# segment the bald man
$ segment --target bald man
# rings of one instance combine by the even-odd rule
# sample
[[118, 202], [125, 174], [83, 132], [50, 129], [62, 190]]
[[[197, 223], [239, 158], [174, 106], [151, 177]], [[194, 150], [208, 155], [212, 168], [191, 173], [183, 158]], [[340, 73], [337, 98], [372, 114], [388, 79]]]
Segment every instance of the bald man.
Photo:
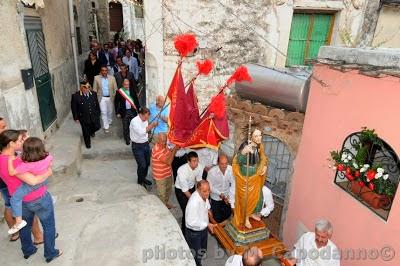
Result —
[[201, 260], [205, 257], [207, 250], [207, 241], [208, 235], [207, 228], [213, 235], [216, 224], [212, 224], [209, 220], [210, 212], [210, 205], [208, 200], [210, 193], [210, 187], [208, 181], [204, 180], [200, 180], [196, 185], [196, 190], [190, 197], [186, 207], [185, 214], [185, 221], [186, 227], [185, 234], [188, 245], [194, 257], [197, 266], [201, 266]]
[[231, 209], [230, 204], [232, 200], [232, 191], [234, 188], [234, 179], [232, 170], [232, 166], [229, 165], [227, 155], [221, 154], [218, 158], [218, 165], [213, 167], [209, 170], [207, 180], [209, 181], [211, 190], [210, 199], [211, 205], [211, 209], [214, 219], [219, 223], [226, 221], [231, 215]]
[[225, 266], [261, 266], [262, 264], [263, 255], [261, 250], [256, 247], [252, 247], [244, 251], [243, 256], [239, 255], [233, 255], [227, 259]]
[[164, 105], [165, 101], [165, 97], [159, 94], [156, 98], [156, 102], [151, 105], [149, 109], [150, 109], [150, 111], [151, 115], [149, 120], [150, 122], [157, 121], [158, 123], [157, 127], [154, 128], [153, 132], [154, 136], [160, 133], [167, 133], [168, 131], [168, 123], [167, 125], [169, 112], [169, 107], [165, 106]]

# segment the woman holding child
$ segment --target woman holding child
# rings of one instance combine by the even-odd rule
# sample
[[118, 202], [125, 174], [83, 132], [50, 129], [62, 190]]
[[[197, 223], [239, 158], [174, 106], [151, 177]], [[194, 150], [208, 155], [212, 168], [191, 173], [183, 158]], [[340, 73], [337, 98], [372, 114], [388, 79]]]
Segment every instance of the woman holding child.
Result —
[[[47, 263], [61, 255], [62, 251], [55, 249], [55, 241], [56, 235], [54, 213], [54, 209], [51, 195], [47, 190], [47, 184], [45, 181], [52, 173], [50, 168], [51, 158], [47, 158], [49, 155], [45, 152], [43, 143], [40, 139], [34, 138], [28, 138], [22, 147], [23, 142], [21, 132], [17, 130], [6, 130], [0, 134], [0, 176], [7, 186], [10, 194], [14, 202], [18, 203], [19, 197], [13, 197], [14, 193], [23, 199], [22, 206], [22, 217], [20, 217], [21, 211], [21, 204], [15, 204], [12, 207], [14, 216], [17, 217], [16, 223], [12, 228], [17, 229], [21, 228], [19, 231], [24, 258], [27, 259], [38, 251], [32, 241], [31, 235], [33, 219], [35, 215], [39, 218], [43, 228], [44, 248], [44, 254]], [[21, 150], [23, 148], [22, 156], [14, 159], [16, 152]]]

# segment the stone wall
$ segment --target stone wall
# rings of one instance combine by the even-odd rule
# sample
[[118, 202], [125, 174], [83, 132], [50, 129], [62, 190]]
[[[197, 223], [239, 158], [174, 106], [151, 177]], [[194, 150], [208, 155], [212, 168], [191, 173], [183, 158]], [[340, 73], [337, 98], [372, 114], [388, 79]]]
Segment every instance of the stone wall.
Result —
[[298, 147], [300, 143], [302, 126], [303, 126], [304, 114], [297, 112], [292, 112], [267, 106], [259, 103], [252, 103], [251, 101], [242, 99], [236, 95], [227, 97], [229, 121], [233, 124], [233, 133], [230, 139], [234, 142], [235, 151], [247, 136], [247, 133], [242, 130], [243, 126], [248, 125], [249, 117], [251, 116], [254, 122], [263, 133], [277, 138], [287, 145], [293, 156], [296, 156]]
[[98, 5], [96, 6], [97, 8], [97, 16], [99, 36], [99, 41], [102, 43], [110, 41], [110, 38], [112, 38], [112, 36], [110, 36], [109, 15], [109, 7], [108, 5], [109, 1], [107, 0], [97, 0]]

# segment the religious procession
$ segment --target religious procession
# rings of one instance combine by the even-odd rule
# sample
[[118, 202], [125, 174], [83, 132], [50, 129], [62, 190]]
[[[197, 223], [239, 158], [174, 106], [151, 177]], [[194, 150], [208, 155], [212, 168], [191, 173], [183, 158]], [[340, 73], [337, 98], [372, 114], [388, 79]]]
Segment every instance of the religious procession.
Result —
[[322, 1], [284, 0], [275, 1], [189, 0], [7, 0], [0, 4], [1, 17], [10, 24], [2, 30], [0, 112], [0, 265], [94, 265], [299, 266], [365, 266], [400, 265], [398, 231], [400, 207], [396, 194], [400, 176], [399, 141], [396, 128], [390, 117], [400, 112], [397, 102], [400, 96], [400, 0]]

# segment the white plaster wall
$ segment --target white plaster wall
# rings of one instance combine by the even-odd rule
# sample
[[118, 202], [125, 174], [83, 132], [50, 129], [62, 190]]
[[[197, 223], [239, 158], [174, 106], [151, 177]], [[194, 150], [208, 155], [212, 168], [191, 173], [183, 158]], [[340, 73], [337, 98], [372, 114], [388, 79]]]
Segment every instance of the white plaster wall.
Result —
[[126, 32], [126, 37], [127, 39], [131, 39], [133, 34], [133, 24], [132, 26], [133, 12], [135, 12], [131, 9], [134, 9], [132, 4], [131, 4], [127, 1], [118, 1], [122, 4], [123, 20], [124, 31]]
[[[163, 25], [159, 24], [162, 23], [163, 13], [161, 5], [162, 1], [160, 0], [153, 0], [151, 1], [146, 1], [144, 5], [145, 23], [145, 37], [143, 38], [143, 42], [146, 48], [146, 84], [148, 96], [147, 99], [148, 103], [153, 101], [155, 95], [164, 93], [164, 64], [163, 41]], [[160, 26], [159, 30], [156, 26]]]
[[400, 7], [394, 7], [384, 6], [381, 11], [379, 17], [377, 26], [376, 31], [373, 42], [373, 46], [385, 47], [390, 48], [400, 48]]

